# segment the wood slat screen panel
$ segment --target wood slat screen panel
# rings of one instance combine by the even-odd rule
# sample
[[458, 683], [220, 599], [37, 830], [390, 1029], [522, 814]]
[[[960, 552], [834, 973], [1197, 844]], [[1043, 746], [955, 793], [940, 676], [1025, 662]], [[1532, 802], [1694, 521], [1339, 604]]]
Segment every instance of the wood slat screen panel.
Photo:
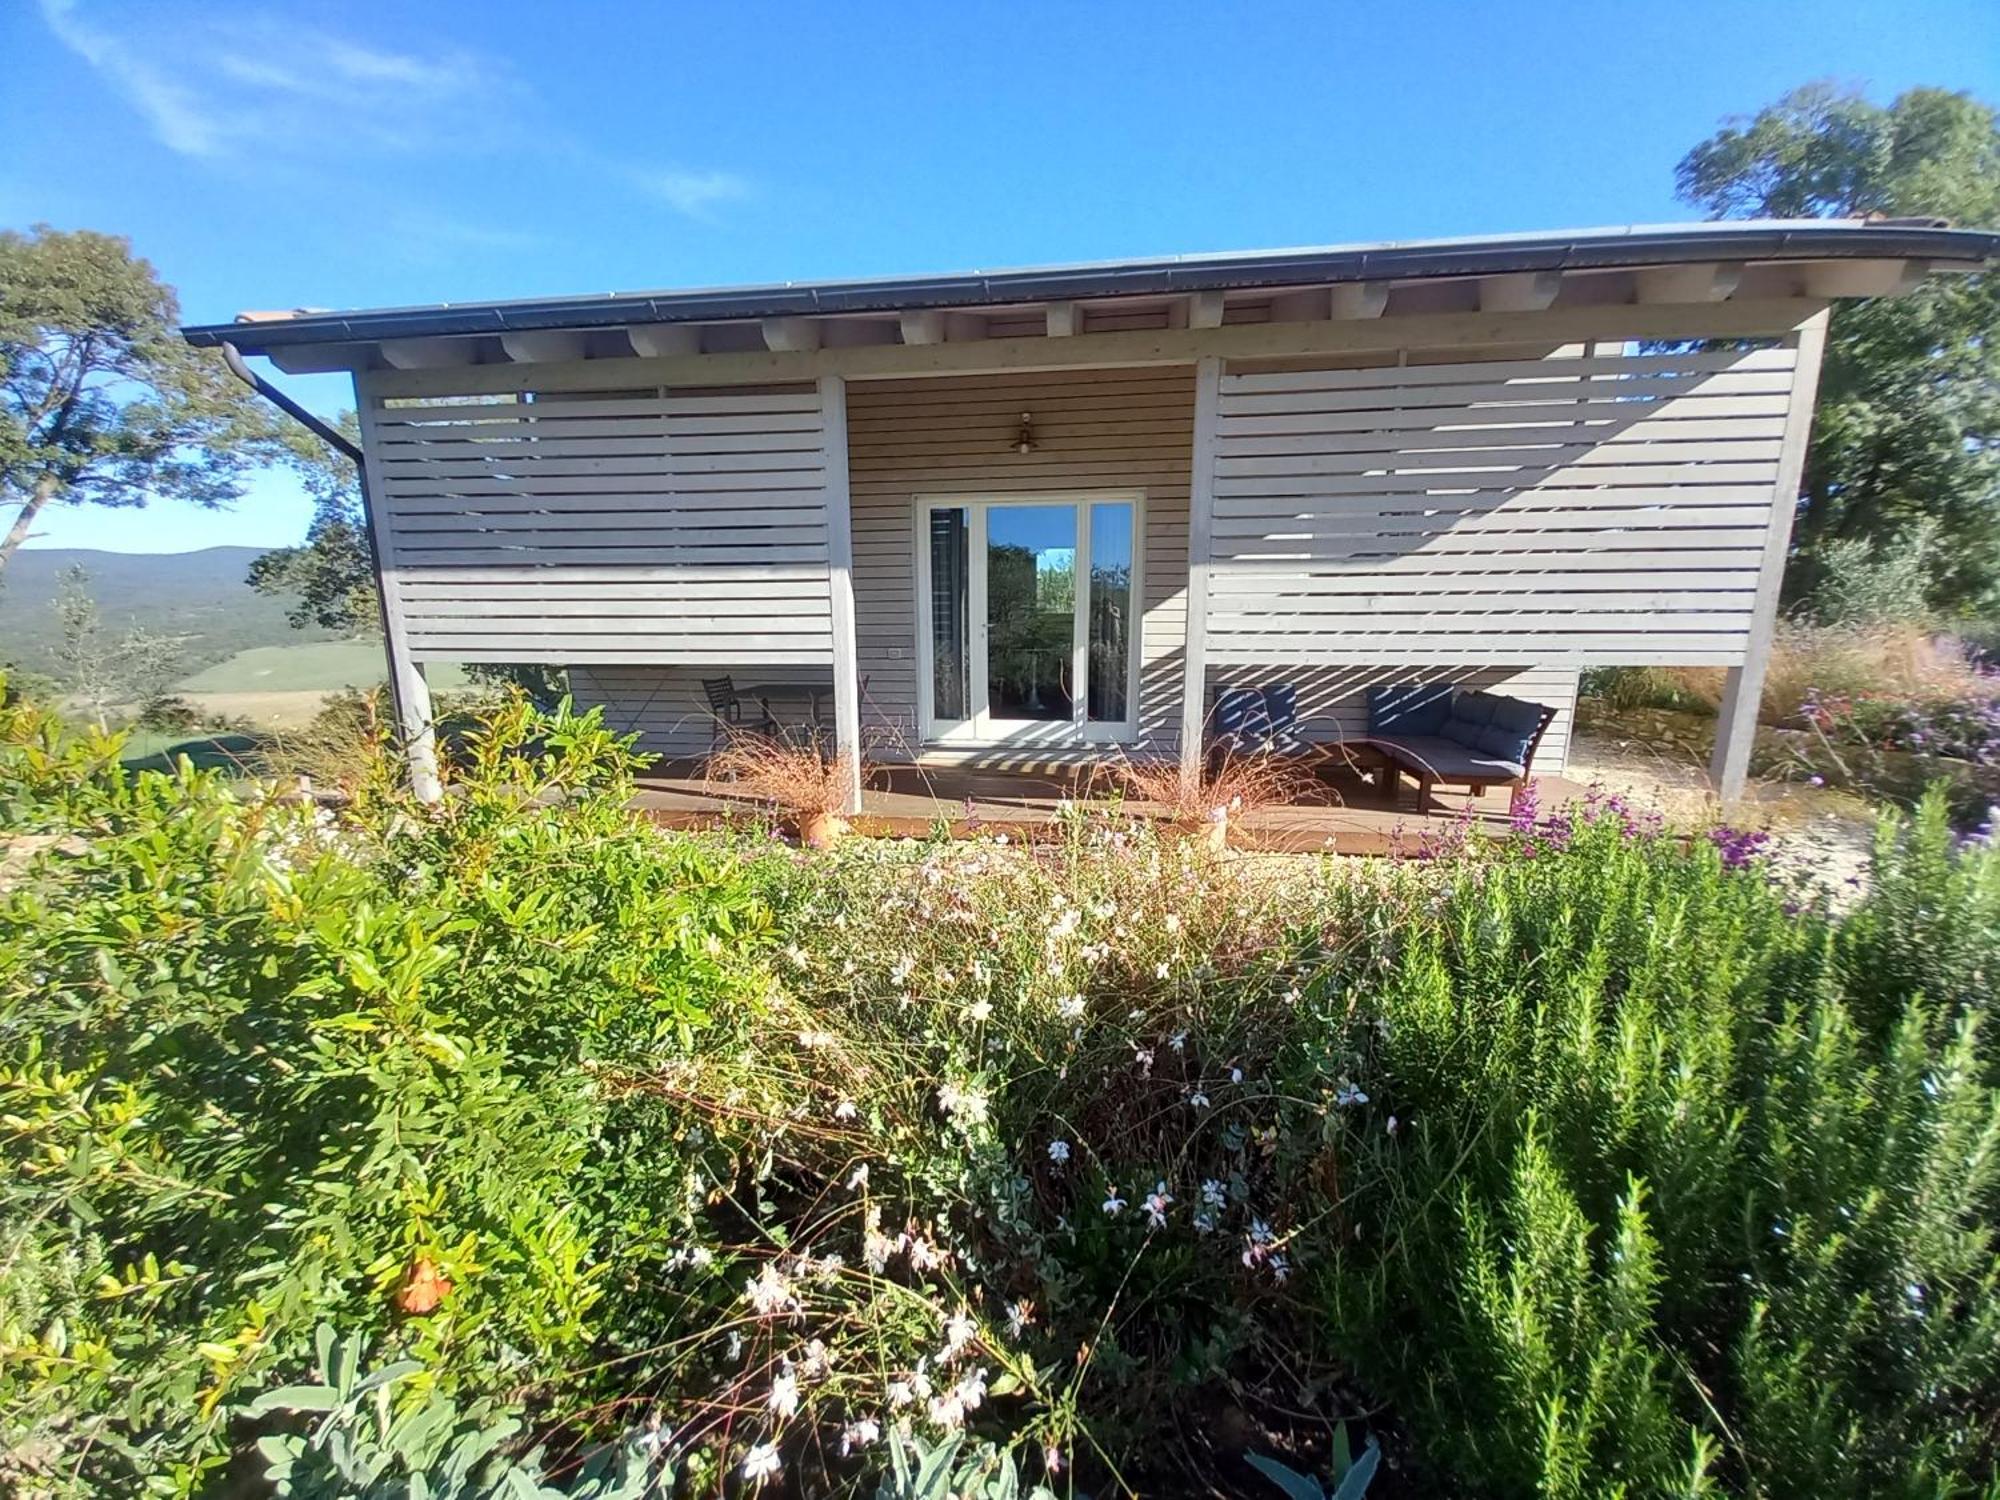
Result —
[[1339, 369], [1230, 372], [1223, 377], [1215, 471], [1208, 656], [1215, 666], [1443, 666], [1454, 662], [1568, 668], [1600, 663], [1736, 664], [1745, 652], [1793, 383], [1795, 349], [1779, 347], [1674, 353], [1601, 354]]
[[678, 663], [689, 667], [828, 666], [832, 660], [824, 421], [815, 387], [782, 387], [715, 392], [589, 393], [539, 398], [411, 401], [372, 408], [365, 429], [392, 593], [415, 659], [612, 665]]

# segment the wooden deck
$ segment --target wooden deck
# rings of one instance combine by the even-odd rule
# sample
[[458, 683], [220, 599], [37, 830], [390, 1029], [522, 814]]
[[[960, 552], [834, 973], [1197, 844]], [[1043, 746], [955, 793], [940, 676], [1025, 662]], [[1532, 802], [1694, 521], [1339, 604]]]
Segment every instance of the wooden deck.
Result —
[[[1047, 837], [1061, 803], [1110, 797], [1116, 788], [1108, 776], [1056, 766], [999, 770], [919, 765], [871, 767], [855, 831], [877, 837], [928, 836], [942, 821], [960, 838], [1002, 831], [1026, 838]], [[1230, 827], [1231, 847], [1271, 852], [1376, 855], [1414, 852], [1467, 816], [1488, 832], [1504, 832], [1510, 828], [1509, 793], [1495, 789], [1476, 799], [1461, 790], [1442, 790], [1419, 810], [1416, 789], [1406, 780], [1393, 800], [1357, 775], [1330, 771], [1293, 804], [1254, 811]], [[705, 779], [699, 762], [665, 762], [642, 780], [634, 804], [665, 827], [702, 828], [766, 814], [764, 804]], [[1585, 786], [1558, 776], [1536, 777], [1540, 810], [1545, 816], [1584, 796]], [[1129, 812], [1159, 815], [1158, 806], [1127, 800]]]

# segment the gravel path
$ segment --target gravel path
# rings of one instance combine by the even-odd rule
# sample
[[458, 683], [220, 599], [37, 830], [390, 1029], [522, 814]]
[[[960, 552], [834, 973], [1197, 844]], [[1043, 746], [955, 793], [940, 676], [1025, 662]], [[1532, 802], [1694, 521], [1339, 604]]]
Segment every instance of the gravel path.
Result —
[[[1781, 869], [1799, 874], [1827, 890], [1838, 904], [1850, 903], [1865, 887], [1875, 817], [1867, 804], [1851, 795], [1794, 783], [1753, 779], [1733, 820], [1736, 825], [1766, 828], [1776, 837], [1776, 860]], [[1663, 751], [1636, 741], [1582, 733], [1571, 744], [1566, 778], [1602, 786], [1639, 806], [1659, 809], [1673, 823], [1697, 825], [1714, 820], [1717, 810], [1704, 765], [1682, 753]]]

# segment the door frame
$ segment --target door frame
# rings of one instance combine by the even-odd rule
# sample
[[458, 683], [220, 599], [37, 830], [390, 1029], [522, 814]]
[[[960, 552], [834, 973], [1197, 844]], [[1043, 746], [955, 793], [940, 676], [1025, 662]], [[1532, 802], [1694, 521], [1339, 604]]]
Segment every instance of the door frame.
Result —
[[[1139, 738], [1142, 646], [1146, 612], [1144, 589], [1145, 514], [1143, 489], [1083, 489], [1042, 492], [921, 493], [913, 497], [912, 526], [914, 556], [917, 724], [921, 744], [965, 748], [993, 748], [1031, 745], [1070, 747], [1131, 742]], [[1074, 712], [1071, 721], [997, 721], [1005, 730], [998, 733], [984, 709], [987, 669], [984, 613], [987, 557], [985, 511], [996, 506], [1057, 506], [1077, 506], [1077, 591], [1072, 673]], [[1089, 506], [1100, 503], [1129, 504], [1132, 509], [1132, 625], [1127, 634], [1127, 719], [1114, 724], [1088, 722]], [[965, 721], [936, 721], [930, 708], [934, 666], [930, 616], [931, 602], [930, 512], [935, 509], [965, 509], [968, 513], [968, 706], [973, 710]]]

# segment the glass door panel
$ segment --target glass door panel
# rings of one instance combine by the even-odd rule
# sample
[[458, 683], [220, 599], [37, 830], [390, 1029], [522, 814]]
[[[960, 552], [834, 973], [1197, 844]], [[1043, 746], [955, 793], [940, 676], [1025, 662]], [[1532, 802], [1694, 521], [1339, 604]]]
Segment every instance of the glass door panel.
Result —
[[986, 539], [985, 558], [987, 715], [993, 721], [1071, 723], [1075, 713], [1073, 693], [1076, 672], [1078, 507], [1074, 504], [1044, 505], [993, 504], [984, 508]]
[[930, 721], [938, 727], [965, 722], [972, 714], [969, 636], [971, 589], [970, 551], [971, 512], [965, 507], [940, 507], [929, 510], [929, 627], [931, 679], [928, 685]]
[[1090, 575], [1087, 620], [1087, 721], [1094, 724], [1123, 725], [1131, 719], [1130, 677], [1133, 639], [1137, 624], [1133, 591], [1134, 507], [1128, 502], [1103, 502], [1090, 505], [1088, 556]]

